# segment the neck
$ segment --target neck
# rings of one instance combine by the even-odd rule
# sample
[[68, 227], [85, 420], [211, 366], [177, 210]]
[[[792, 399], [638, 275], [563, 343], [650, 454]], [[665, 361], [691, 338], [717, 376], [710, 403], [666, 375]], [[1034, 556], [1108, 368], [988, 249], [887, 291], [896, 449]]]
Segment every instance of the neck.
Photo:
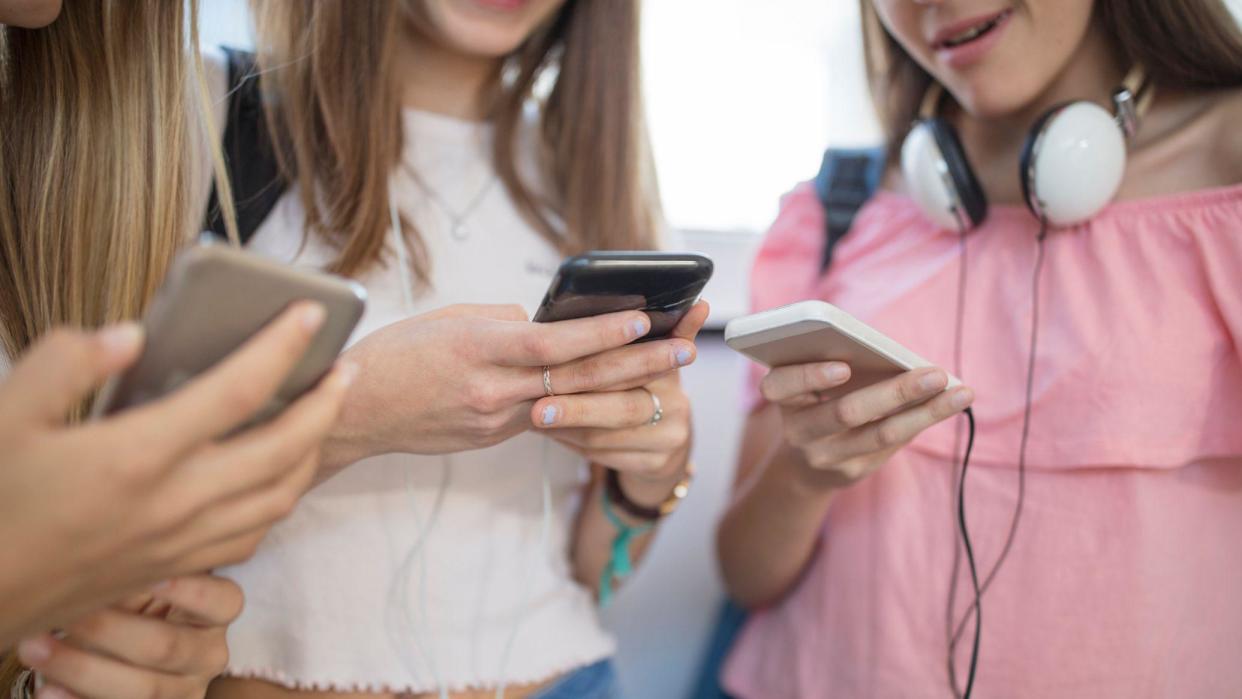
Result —
[[408, 27], [403, 32], [398, 48], [396, 66], [401, 82], [402, 106], [468, 120], [482, 120], [486, 115], [486, 93], [499, 74], [500, 60], [493, 58], [467, 55], [444, 46], [421, 33], [417, 28]]
[[994, 203], [1020, 203], [1022, 198], [1019, 181], [1014, 175], [1017, 171], [1020, 152], [1029, 131], [1039, 117], [1058, 104], [1082, 99], [1093, 100], [1111, 111], [1113, 107], [1109, 99], [1111, 92], [1123, 79], [1126, 68], [1121, 65], [1110, 42], [1101, 29], [1094, 23], [1082, 43], [1065, 68], [1041, 95], [1018, 111], [1000, 116], [976, 117], [959, 110], [951, 114], [967, 152], [990, 201]]

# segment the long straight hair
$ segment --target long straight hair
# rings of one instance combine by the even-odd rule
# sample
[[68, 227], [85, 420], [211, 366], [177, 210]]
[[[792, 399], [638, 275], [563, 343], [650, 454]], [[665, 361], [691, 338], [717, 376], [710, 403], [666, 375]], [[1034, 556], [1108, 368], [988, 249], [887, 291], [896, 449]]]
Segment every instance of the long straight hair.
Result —
[[[656, 244], [660, 210], [640, 97], [639, 1], [571, 0], [508, 58], [485, 98], [488, 120], [494, 129], [492, 161], [498, 176], [520, 212], [549, 241], [565, 253], [591, 249], [651, 248]], [[338, 254], [330, 269], [343, 274], [358, 274], [383, 258], [389, 221], [388, 181], [401, 156], [403, 145], [395, 54], [401, 31], [411, 31], [403, 0], [358, 3], [351, 0], [320, 0], [310, 3], [281, 0], [253, 0], [262, 86], [267, 97], [269, 125], [284, 175], [299, 188], [307, 232], [332, 243]], [[520, 138], [536, 83], [546, 74], [554, 83], [539, 107], [539, 183], [525, 182], [519, 172]], [[403, 233], [416, 250], [411, 263], [419, 280], [426, 283], [430, 271], [421, 238], [410, 222], [402, 220]]]
[[[197, 0], [65, 0], [60, 16], [47, 27], [32, 30], [0, 25], [0, 266], [0, 340], [7, 355], [13, 359], [53, 325], [89, 327], [139, 317], [164, 276], [176, 250], [191, 238], [204, 212], [191, 209], [198, 188], [204, 188], [196, 155], [209, 154], [229, 237], [237, 239], [233, 204], [212, 119], [197, 35]], [[7, 695], [22, 669], [14, 654], [0, 658], [0, 694]]]
[[[1094, 21], [1100, 22], [1126, 62], [1143, 64], [1152, 83], [1156, 87], [1207, 89], [1242, 86], [1242, 30], [1222, 0], [1096, 0]], [[897, 157], [901, 144], [917, 115], [921, 100], [933, 79], [901, 46], [882, 25], [871, 0], [861, 0], [865, 57], [872, 98], [884, 130], [890, 161]]]
[[139, 317], [161, 281], [177, 249], [191, 239], [204, 212], [190, 210], [202, 181], [199, 155], [205, 143], [215, 166], [227, 219], [232, 220], [227, 184], [219, 175], [220, 164], [197, 44], [197, 1], [167, 0], [66, 0], [60, 16], [46, 28], [0, 27], [0, 239], [0, 333], [6, 353], [14, 358], [44, 332], [55, 325], [90, 327]]

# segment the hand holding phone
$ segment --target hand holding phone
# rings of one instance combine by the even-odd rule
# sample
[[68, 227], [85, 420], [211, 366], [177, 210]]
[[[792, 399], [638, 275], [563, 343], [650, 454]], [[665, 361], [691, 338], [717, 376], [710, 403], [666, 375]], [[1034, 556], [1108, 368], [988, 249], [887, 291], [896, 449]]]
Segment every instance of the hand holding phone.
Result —
[[810, 467], [833, 474], [827, 485], [838, 487], [855, 482], [878, 468], [891, 454], [927, 428], [964, 410], [973, 402], [974, 393], [954, 377], [832, 305], [819, 301], [806, 301], [730, 321], [724, 334], [730, 347], [772, 368], [759, 384], [762, 396], [781, 411], [783, 434], [783, 452]]
[[[615, 469], [640, 481], [637, 485], [649, 486], [660, 499], [667, 494], [671, 485], [661, 481], [680, 478], [688, 456], [691, 428], [689, 398], [681, 387], [679, 373], [670, 369], [665, 371], [657, 364], [651, 376], [644, 380], [611, 390], [540, 398], [531, 408], [531, 421], [537, 427], [594, 463]], [[669, 341], [685, 342], [690, 348], [707, 317], [709, 309], [703, 301], [690, 308], [671, 332]], [[612, 351], [646, 351], [656, 345], [651, 343]], [[659, 419], [655, 419], [657, 400], [659, 407]], [[632, 485], [626, 493], [639, 492]]]
[[254, 424], [270, 418], [311, 388], [331, 367], [364, 311], [366, 292], [358, 283], [334, 276], [289, 267], [225, 245], [207, 245], [189, 249], [176, 259], [144, 319], [147, 341], [142, 355], [126, 372], [108, 382], [95, 405], [95, 416], [102, 416], [167, 395], [194, 377], [206, 371], [243, 344], [292, 303], [313, 300], [325, 311], [322, 326], [267, 404], [246, 424]]
[[272, 421], [236, 435], [236, 431], [266, 404], [324, 324], [326, 313], [318, 303], [298, 303], [286, 310], [225, 359], [166, 396], [83, 424], [67, 424], [66, 415], [105, 380], [135, 362], [143, 346], [143, 333], [137, 326], [125, 325], [94, 333], [66, 329], [51, 331], [26, 352], [0, 386], [0, 450], [5, 456], [0, 475], [0, 510], [5, 512], [7, 550], [0, 560], [21, 573], [0, 584], [0, 647], [30, 634], [64, 626], [82, 614], [164, 579], [235, 563], [249, 557], [272, 524], [289, 513], [316, 473], [319, 443], [337, 417], [352, 373], [341, 365]]

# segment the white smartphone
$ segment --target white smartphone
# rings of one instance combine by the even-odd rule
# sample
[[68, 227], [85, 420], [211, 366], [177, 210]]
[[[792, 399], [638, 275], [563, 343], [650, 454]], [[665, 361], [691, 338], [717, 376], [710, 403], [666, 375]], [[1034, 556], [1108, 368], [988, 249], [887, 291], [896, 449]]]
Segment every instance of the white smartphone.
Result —
[[[775, 367], [816, 362], [839, 361], [850, 365], [852, 375], [846, 384], [822, 393], [826, 399], [849, 393], [899, 375], [909, 370], [934, 365], [890, 338], [829, 303], [814, 300], [800, 302], [734, 319], [726, 325], [725, 340], [729, 347], [765, 366]], [[962, 383], [950, 374], [947, 389]]]

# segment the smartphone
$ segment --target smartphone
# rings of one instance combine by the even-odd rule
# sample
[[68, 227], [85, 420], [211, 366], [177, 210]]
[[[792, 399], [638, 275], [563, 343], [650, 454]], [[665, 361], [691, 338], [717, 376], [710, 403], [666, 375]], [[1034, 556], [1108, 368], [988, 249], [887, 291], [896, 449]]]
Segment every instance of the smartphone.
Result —
[[[814, 300], [800, 302], [734, 319], [725, 326], [725, 341], [729, 347], [768, 367], [840, 360], [851, 367], [851, 375], [846, 384], [821, 393], [823, 398], [830, 399], [880, 382], [914, 369], [934, 365], [890, 338], [829, 303]], [[950, 375], [946, 390], [962, 384], [958, 379]]]
[[189, 249], [177, 257], [143, 320], [147, 340], [137, 363], [106, 384], [92, 412], [97, 418], [165, 396], [228, 356], [291, 304], [300, 300], [318, 301], [327, 309], [325, 321], [306, 351], [270, 401], [247, 425], [252, 425], [272, 417], [312, 387], [330, 369], [364, 311], [366, 292], [360, 284], [336, 276], [297, 269], [225, 245], [206, 245]]
[[651, 320], [651, 329], [643, 340], [666, 338], [696, 301], [713, 273], [713, 262], [701, 254], [673, 252], [605, 252], [591, 252], [566, 259], [560, 266], [533, 320], [537, 322], [552, 322], [631, 310], [643, 310]]

